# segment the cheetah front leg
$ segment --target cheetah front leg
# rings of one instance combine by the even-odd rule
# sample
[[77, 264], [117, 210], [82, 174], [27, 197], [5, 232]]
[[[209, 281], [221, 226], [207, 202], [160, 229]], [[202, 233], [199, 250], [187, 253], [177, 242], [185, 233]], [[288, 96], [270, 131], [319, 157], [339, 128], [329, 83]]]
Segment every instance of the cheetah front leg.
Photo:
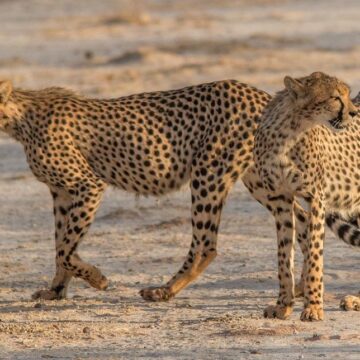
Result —
[[[242, 178], [244, 184], [256, 200], [270, 211], [275, 219], [277, 211], [282, 207], [283, 200], [282, 197], [271, 196], [269, 192], [264, 187], [255, 169], [251, 167]], [[304, 295], [304, 277], [305, 261], [307, 246], [308, 222], [308, 213], [295, 201], [294, 206], [296, 239], [303, 255], [303, 265], [300, 279], [295, 286], [295, 297], [301, 297]]]
[[285, 198], [285, 196], [281, 195], [283, 200], [280, 207], [278, 205], [275, 215], [277, 233], [278, 249], [278, 267], [279, 289], [279, 294], [277, 302], [275, 306], [269, 306], [264, 310], [264, 317], [284, 319], [288, 318], [292, 314], [293, 309], [295, 294], [294, 269], [294, 256], [295, 226], [294, 199], [290, 198]]
[[173, 297], [191, 282], [195, 280], [207, 267], [213, 260], [216, 256], [217, 238], [218, 230], [221, 217], [222, 208], [229, 190], [233, 182], [229, 179], [226, 183], [224, 179], [219, 179], [216, 186], [215, 182], [208, 184], [200, 180], [200, 178], [194, 178], [191, 182], [192, 208], [192, 218], [193, 236], [190, 249], [186, 259], [182, 267], [165, 286], [147, 288], [140, 291], [140, 295], [146, 300], [157, 301], [163, 301], [168, 300]]
[[323, 310], [323, 294], [324, 290], [323, 281], [323, 244], [325, 236], [325, 208], [323, 204], [321, 196], [316, 196], [311, 200], [310, 211], [308, 246], [308, 251], [306, 261], [306, 270], [304, 278], [304, 287], [305, 307], [301, 315], [301, 320], [306, 321], [323, 320], [324, 315]]
[[[62, 241], [63, 241], [68, 220], [67, 215], [72, 204], [72, 199], [66, 191], [55, 188], [51, 190], [54, 206], [55, 230], [55, 248], [60, 247]], [[56, 262], [56, 274], [52, 282], [50, 289], [37, 291], [32, 296], [33, 299], [57, 300], [66, 298], [68, 286], [72, 277], [71, 273], [67, 271]]]

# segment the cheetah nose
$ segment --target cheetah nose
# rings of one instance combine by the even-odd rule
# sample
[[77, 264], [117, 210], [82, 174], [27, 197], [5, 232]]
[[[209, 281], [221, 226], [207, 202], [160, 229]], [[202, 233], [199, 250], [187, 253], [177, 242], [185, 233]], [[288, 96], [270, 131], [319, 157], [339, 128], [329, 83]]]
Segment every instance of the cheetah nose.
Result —
[[358, 111], [350, 111], [349, 113], [351, 117], [355, 117], [358, 113]]

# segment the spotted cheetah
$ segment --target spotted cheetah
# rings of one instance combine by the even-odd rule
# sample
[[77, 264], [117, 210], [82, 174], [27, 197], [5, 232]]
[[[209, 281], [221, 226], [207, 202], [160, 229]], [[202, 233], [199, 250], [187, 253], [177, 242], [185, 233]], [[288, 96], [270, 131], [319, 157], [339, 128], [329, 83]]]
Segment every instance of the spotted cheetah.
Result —
[[[302, 197], [309, 205], [308, 246], [304, 278], [305, 308], [301, 315], [301, 320], [323, 320], [323, 248], [325, 217], [325, 207], [328, 212], [336, 211], [346, 218], [350, 214], [358, 213], [360, 204], [360, 163], [358, 138], [360, 130], [360, 120], [357, 109], [350, 99], [348, 86], [340, 80], [320, 72], [315, 72], [309, 76], [298, 79], [284, 77], [285, 89], [277, 94], [265, 109], [255, 136], [254, 155], [255, 165], [264, 187], [282, 200], [282, 212], [275, 214], [278, 240], [278, 257], [280, 290], [276, 306], [270, 306], [265, 311], [265, 316], [271, 317], [286, 318], [291, 314], [294, 300], [294, 207], [295, 197]], [[328, 215], [327, 222], [331, 227], [349, 238], [351, 228], [351, 224], [333, 224], [338, 216]], [[350, 306], [356, 309], [359, 298], [344, 298], [343, 307]], [[355, 231], [351, 236], [354, 244], [360, 242]]]
[[[263, 109], [270, 99], [269, 95], [262, 91], [236, 81], [222, 81], [187, 87], [183, 89], [134, 95], [115, 99], [102, 100], [85, 98], [63, 88], [48, 88], [43, 90], [31, 91], [13, 88], [11, 82], [3, 81], [0, 85], [0, 129], [23, 144], [29, 166], [37, 179], [47, 184], [53, 197], [55, 221], [56, 271], [50, 289], [37, 291], [32, 298], [59, 299], [66, 297], [68, 285], [73, 276], [82, 278], [97, 289], [106, 289], [108, 282], [99, 269], [82, 261], [78, 254], [78, 246], [90, 227], [106, 186], [111, 185], [137, 194], [158, 196], [174, 191], [190, 180], [193, 236], [189, 253], [181, 269], [165, 286], [144, 289], [140, 292], [144, 299], [157, 301], [170, 299], [201, 273], [216, 255], [216, 245], [221, 211], [229, 191], [237, 178], [241, 177], [255, 198], [275, 214], [279, 210], [283, 199], [274, 197], [263, 187], [253, 167], [253, 147], [254, 133]], [[295, 204], [297, 238], [304, 253], [306, 249], [307, 215], [299, 205]], [[298, 293], [302, 293], [303, 284], [299, 282]], [[340, 218], [334, 221], [334, 226], [338, 226]], [[344, 241], [351, 242], [346, 236]]]

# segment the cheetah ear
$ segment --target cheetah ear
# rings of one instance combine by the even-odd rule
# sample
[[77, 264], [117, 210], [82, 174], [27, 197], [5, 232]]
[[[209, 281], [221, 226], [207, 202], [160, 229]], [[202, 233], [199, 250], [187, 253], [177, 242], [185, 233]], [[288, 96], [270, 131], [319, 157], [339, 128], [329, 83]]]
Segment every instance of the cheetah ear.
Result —
[[285, 76], [284, 81], [285, 88], [287, 89], [291, 97], [295, 100], [304, 96], [306, 91], [305, 86], [299, 81], [289, 76]]
[[2, 104], [6, 104], [13, 89], [10, 81], [1, 81], [0, 84], [0, 103]]

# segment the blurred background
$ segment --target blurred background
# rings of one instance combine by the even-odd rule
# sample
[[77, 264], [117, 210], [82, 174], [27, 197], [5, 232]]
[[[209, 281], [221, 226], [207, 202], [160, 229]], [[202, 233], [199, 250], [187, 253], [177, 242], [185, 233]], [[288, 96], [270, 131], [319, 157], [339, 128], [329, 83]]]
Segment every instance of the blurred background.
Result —
[[79, 0], [0, 0], [0, 78], [11, 78], [17, 86], [35, 88], [53, 85], [66, 86], [93, 96], [118, 96], [137, 92], [175, 88], [197, 83], [228, 78], [233, 78], [272, 92], [282, 86], [282, 79], [286, 74], [303, 75], [316, 70], [321, 70], [342, 78], [352, 86], [354, 94], [360, 90], [360, 2], [356, 0], [196, 0]]

